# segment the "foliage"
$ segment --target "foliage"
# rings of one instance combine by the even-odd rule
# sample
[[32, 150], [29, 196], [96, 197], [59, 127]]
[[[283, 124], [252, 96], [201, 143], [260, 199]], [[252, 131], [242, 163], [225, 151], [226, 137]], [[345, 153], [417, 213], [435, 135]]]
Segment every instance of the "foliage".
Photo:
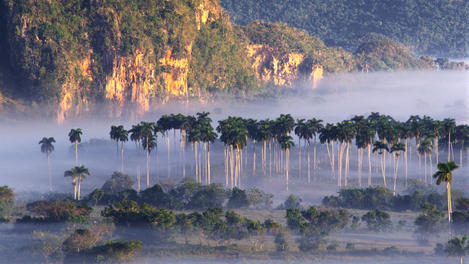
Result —
[[390, 190], [380, 186], [375, 187], [369, 187], [365, 189], [359, 189], [355, 188], [349, 189], [341, 189], [338, 196], [326, 196], [321, 203], [326, 206], [373, 210], [377, 209], [382, 210], [405, 211], [405, 210], [420, 211], [425, 204], [431, 204], [437, 206], [437, 208], [442, 209], [446, 206], [442, 195], [438, 194], [434, 189], [429, 190], [413, 189], [410, 194], [406, 194], [402, 195], [398, 194], [394, 196]]
[[37, 201], [27, 205], [27, 210], [41, 217], [34, 217], [26, 216], [16, 222], [21, 223], [41, 223], [45, 224], [52, 223], [75, 222], [82, 223], [88, 221], [88, 217], [91, 213], [93, 209], [86, 205], [82, 204], [78, 205], [71, 201]]
[[132, 178], [127, 175], [120, 172], [114, 172], [111, 177], [112, 178], [108, 180], [103, 184], [102, 189], [105, 193], [115, 194], [131, 188], [135, 182]]
[[300, 209], [302, 200], [298, 197], [292, 194], [288, 196], [284, 203], [279, 206], [279, 209]]
[[437, 209], [436, 206], [426, 205], [423, 208], [423, 212], [416, 218], [414, 223], [417, 227], [415, 231], [417, 234], [425, 237], [431, 234], [439, 233], [444, 225], [445, 221], [445, 216], [444, 212]]
[[247, 189], [247, 196], [249, 203], [250, 207], [257, 209], [271, 209], [272, 205], [272, 201], [273, 195], [265, 192], [257, 188]]
[[14, 200], [15, 196], [13, 190], [7, 186], [1, 186], [0, 189], [0, 219], [7, 219], [10, 215], [14, 206]]
[[341, 230], [345, 228], [349, 220], [349, 216], [347, 211], [343, 209], [321, 209], [319, 210], [313, 206], [308, 209], [303, 211], [295, 208], [287, 209], [286, 214], [287, 222], [287, 226], [292, 230], [299, 233], [302, 236], [298, 239], [299, 245], [299, 250], [307, 252], [319, 248], [320, 244], [324, 242], [324, 237], [328, 236], [332, 232]]
[[370, 211], [363, 215], [361, 220], [367, 223], [367, 228], [372, 231], [377, 232], [383, 232], [392, 230], [393, 225], [392, 224], [390, 215], [386, 212], [377, 209], [377, 210]]
[[304, 1], [296, 0], [287, 2], [278, 0], [273, 1], [263, 0], [259, 1], [245, 0], [221, 0], [222, 6], [227, 9], [231, 16], [233, 21], [243, 25], [255, 20], [260, 20], [274, 22], [283, 22], [305, 30], [311, 34], [320, 37], [329, 45], [342, 46], [352, 51], [356, 49], [358, 40], [362, 42], [369, 40], [381, 40], [372, 33], [377, 33], [402, 42], [406, 45], [414, 47], [420, 53], [425, 53], [431, 55], [437, 54], [447, 56], [463, 57], [469, 55], [463, 37], [466, 31], [464, 17], [468, 13], [469, 7], [465, 1], [451, 1], [439, 0], [433, 1], [415, 0], [396, 2], [392, 0], [380, 0], [362, 1], [348, 0], [316, 1], [310, 0]]
[[244, 208], [249, 206], [249, 201], [245, 191], [236, 187], [232, 189], [231, 194], [228, 200], [227, 207], [230, 208]]
[[444, 250], [448, 255], [449, 256], [456, 256], [461, 258], [461, 263], [462, 261], [462, 257], [466, 255], [469, 251], [469, 245], [467, 242], [467, 236], [465, 235], [460, 238], [456, 237], [452, 237], [447, 243], [444, 249]]
[[128, 241], [109, 241], [105, 244], [94, 247], [80, 252], [75, 254], [71, 254], [67, 255], [65, 259], [65, 263], [116, 263], [127, 262], [136, 254], [142, 249], [143, 245], [141, 241], [135, 240]]

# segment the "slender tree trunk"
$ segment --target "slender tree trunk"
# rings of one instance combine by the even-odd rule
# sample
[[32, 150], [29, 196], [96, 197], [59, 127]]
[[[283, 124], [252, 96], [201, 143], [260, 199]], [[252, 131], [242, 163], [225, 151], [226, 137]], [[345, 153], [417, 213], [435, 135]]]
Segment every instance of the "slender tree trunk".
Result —
[[211, 184], [211, 171], [210, 156], [210, 143], [208, 143], [208, 151], [207, 155], [208, 163], [207, 161], [208, 171], [208, 184]]
[[386, 183], [385, 168], [385, 159], [384, 155], [380, 155], [381, 157], [380, 156], [381, 166], [381, 172], [383, 180], [383, 184], [386, 189]]
[[271, 140], [269, 140], [269, 177], [272, 177], [272, 157], [271, 144]]
[[286, 162], [285, 166], [286, 174], [286, 190], [288, 193], [289, 189], [289, 156], [290, 152], [288, 148], [286, 150], [286, 158], [285, 156]]
[[[308, 174], [307, 172], [308, 180], [308, 184], [312, 183], [311, 182], [311, 176], [310, 159], [310, 145], [308, 142], [307, 158], [307, 166]], [[313, 166], [314, 168], [314, 163]]]
[[448, 133], [448, 156], [447, 160], [448, 162], [450, 161], [451, 147], [451, 133]]
[[448, 216], [448, 223], [450, 236], [451, 238], [451, 233], [452, 233], [451, 229], [452, 211], [451, 191], [451, 184], [448, 180], [446, 183], [447, 193], [447, 198]]
[[168, 132], [166, 136], [167, 142], [167, 178], [169, 179], [171, 175], [171, 171], [170, 158], [170, 141], [169, 134]]
[[75, 165], [78, 166], [78, 152], [77, 147], [78, 141], [75, 141], [75, 152], [76, 156], [75, 154], [76, 158], [75, 161]]
[[146, 180], [147, 182], [146, 183], [148, 188], [150, 185], [150, 179], [149, 162], [149, 154], [148, 147], [147, 145], [146, 158]]
[[226, 144], [224, 150], [225, 172], [225, 186], [228, 186], [229, 182], [228, 175], [228, 170], [229, 172], [228, 167], [229, 167], [228, 160], [228, 147]]
[[301, 159], [302, 161], [301, 144], [301, 139], [298, 140], [298, 146], [299, 156], [298, 160], [299, 162], [298, 166], [299, 164], [298, 171], [298, 178], [302, 179], [301, 178], [301, 161], [302, 163]]
[[348, 185], [348, 181], [349, 165], [349, 151], [350, 143], [348, 142], [344, 143], [346, 144], [346, 150], [345, 167], [345, 187], [349, 186]]
[[253, 144], [253, 168], [252, 173], [253, 171], [253, 177], [256, 172], [256, 142], [254, 139]]
[[48, 176], [49, 186], [49, 190], [52, 191], [52, 182], [51, 169], [50, 158], [50, 154], [51, 153], [47, 152], [47, 156], [48, 168]]
[[424, 156], [424, 182], [427, 183], [427, 154], [425, 151]]
[[74, 200], [77, 200], [77, 191], [78, 187], [77, 182], [77, 178], [76, 178], [72, 180], [72, 182], [74, 186]]
[[79, 175], [78, 186], [78, 194], [77, 192], [78, 198], [77, 196], [78, 200], [80, 200], [81, 188], [82, 177], [80, 176]]
[[435, 148], [436, 158], [436, 164], [440, 163], [439, 162], [439, 137], [437, 137], [439, 136], [435, 137], [435, 147], [436, 149]]
[[406, 137], [405, 142], [405, 151], [404, 155], [405, 163], [405, 188], [407, 188], [408, 184], [408, 140]]
[[140, 170], [140, 166], [138, 166], [137, 169], [137, 187], [139, 193], [141, 189], [141, 179]]
[[121, 142], [121, 172], [124, 173], [124, 151], [123, 142]]
[[232, 189], [235, 185], [236, 186], [234, 171], [234, 158], [233, 147], [231, 144], [230, 149], [230, 165], [231, 181], [231, 187]]
[[199, 182], [199, 178], [198, 171], [199, 173], [198, 164], [198, 158], [197, 147], [197, 143], [193, 143], [194, 145], [194, 151], [195, 167], [196, 181]]
[[372, 184], [372, 172], [371, 155], [371, 145], [369, 142], [368, 147], [368, 186], [371, 186]]
[[363, 148], [358, 148], [357, 151], [357, 156], [358, 154], [357, 161], [358, 159], [357, 163], [358, 169], [357, 167], [358, 173], [358, 184], [361, 189], [362, 185], [362, 173], [363, 155]]

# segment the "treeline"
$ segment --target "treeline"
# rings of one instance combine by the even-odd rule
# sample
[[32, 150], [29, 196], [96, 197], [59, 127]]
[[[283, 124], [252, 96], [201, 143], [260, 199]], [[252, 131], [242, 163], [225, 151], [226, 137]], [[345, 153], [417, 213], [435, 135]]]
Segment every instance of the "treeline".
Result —
[[268, 0], [255, 1], [249, 0], [221, 0], [222, 5], [230, 14], [233, 21], [244, 26], [254, 20], [262, 20], [272, 22], [283, 22], [298, 28], [306, 30], [312, 35], [320, 37], [326, 44], [343, 47], [350, 51], [354, 52], [361, 43], [366, 42], [369, 37], [373, 37], [373, 33], [377, 33], [401, 42], [408, 46], [413, 47], [418, 53], [439, 56], [462, 57], [468, 56], [467, 44], [469, 40], [466, 18], [469, 11], [469, 3], [465, 1], [435, 0], [430, 1], [418, 0], [395, 1], [391, 0], [364, 0], [360, 1], [350, 0], [345, 1], [297, 0], [287, 2], [279, 0], [272, 1]]

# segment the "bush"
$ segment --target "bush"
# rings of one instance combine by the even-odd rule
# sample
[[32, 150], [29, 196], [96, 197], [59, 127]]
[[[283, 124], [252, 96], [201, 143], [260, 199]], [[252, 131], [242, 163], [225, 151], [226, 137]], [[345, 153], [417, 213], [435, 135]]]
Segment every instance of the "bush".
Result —
[[418, 216], [415, 220], [414, 224], [417, 226], [415, 232], [419, 240], [423, 242], [427, 240], [428, 235], [439, 233], [444, 225], [445, 221], [445, 212], [437, 210], [436, 206], [425, 205], [423, 209], [423, 213]]
[[0, 189], [0, 219], [6, 219], [10, 216], [14, 206], [14, 193], [12, 189], [11, 189], [7, 186], [1, 186]]
[[76, 254], [70, 254], [65, 257], [64, 263], [114, 263], [125, 262], [129, 261], [132, 257], [142, 249], [142, 242], [136, 240], [132, 240], [128, 242], [124, 241], [110, 241], [103, 245], [97, 246], [87, 250], [82, 251]]
[[388, 231], [392, 230], [392, 223], [390, 219], [390, 215], [386, 212], [379, 210], [374, 210], [368, 212], [362, 216], [362, 221], [366, 222], [367, 224], [367, 228], [372, 231], [377, 232], [381, 232]]
[[70, 222], [85, 223], [88, 221], [88, 217], [91, 213], [93, 209], [85, 204], [78, 205], [71, 201], [37, 201], [27, 205], [27, 209], [31, 212], [40, 216], [39, 218], [34, 217], [26, 216], [16, 222], [21, 223], [54, 223], [70, 221]]
[[223, 203], [226, 198], [226, 191], [219, 185], [215, 184], [211, 184], [207, 186], [200, 186], [199, 190], [197, 190], [191, 198], [189, 202], [186, 207], [189, 209], [206, 209], [211, 208], [222, 207]]
[[227, 207], [232, 209], [235, 208], [244, 208], [249, 206], [249, 201], [245, 191], [236, 187], [232, 189], [231, 194], [228, 201], [227, 206]]
[[288, 252], [290, 247], [290, 246], [288, 242], [288, 237], [287, 233], [281, 232], [279, 232], [275, 237], [274, 244], [275, 242], [276, 247], [276, 251], [280, 253]]
[[247, 191], [247, 195], [249, 203], [252, 208], [259, 209], [271, 209], [272, 205], [272, 201], [273, 195], [271, 194], [266, 193], [261, 190], [256, 188], [252, 188]]
[[81, 251], [92, 248], [98, 241], [98, 239], [96, 235], [88, 230], [82, 229], [78, 229], [73, 233], [63, 242], [62, 249], [65, 253], [69, 254], [74, 253], [78, 253]]
[[114, 172], [111, 177], [112, 178], [108, 180], [103, 184], [102, 189], [104, 192], [112, 194], [116, 194], [128, 189], [131, 189], [135, 182], [135, 181], [126, 174], [124, 174], [120, 172]]
[[294, 209], [299, 209], [301, 208], [301, 204], [302, 200], [300, 198], [295, 196], [296, 195], [290, 194], [292, 195], [289, 195], [283, 204], [279, 206], [279, 209], [291, 209], [296, 208]]

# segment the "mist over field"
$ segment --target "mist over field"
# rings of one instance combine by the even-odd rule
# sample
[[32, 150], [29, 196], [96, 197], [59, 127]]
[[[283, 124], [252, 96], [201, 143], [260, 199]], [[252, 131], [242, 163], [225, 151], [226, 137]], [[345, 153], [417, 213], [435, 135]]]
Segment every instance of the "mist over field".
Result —
[[[47, 170], [45, 154], [40, 153], [38, 142], [43, 137], [54, 137], [57, 142], [51, 157], [54, 183], [60, 186], [60, 191], [65, 191], [66, 181], [62, 172], [74, 165], [74, 145], [69, 142], [67, 135], [70, 129], [79, 127], [83, 129], [82, 143], [93, 139], [103, 139], [102, 145], [96, 146], [93, 153], [79, 153], [81, 163], [86, 164], [92, 172], [89, 182], [102, 182], [114, 171], [120, 169], [114, 142], [109, 141], [109, 130], [111, 125], [122, 124], [127, 129], [140, 121], [156, 121], [163, 114], [177, 113], [194, 114], [200, 111], [210, 111], [214, 127], [218, 121], [232, 115], [256, 119], [275, 118], [282, 114], [290, 114], [295, 118], [310, 118], [315, 117], [331, 123], [350, 118], [356, 115], [367, 115], [373, 112], [390, 115], [399, 121], [406, 121], [410, 115], [426, 115], [436, 119], [454, 118], [459, 125], [469, 122], [469, 110], [468, 106], [469, 94], [469, 77], [466, 72], [456, 71], [441, 71], [439, 72], [391, 72], [332, 75], [325, 78], [316, 90], [311, 91], [307, 85], [285, 97], [245, 102], [227, 99], [205, 103], [192, 102], [188, 105], [171, 103], [159, 106], [157, 112], [149, 113], [142, 117], [134, 120], [119, 120], [100, 116], [79, 120], [67, 120], [61, 125], [53, 121], [17, 120], [4, 121], [0, 132], [3, 139], [0, 143], [0, 165], [3, 169], [3, 183], [13, 187], [18, 191], [45, 191], [47, 187]], [[158, 140], [159, 169], [166, 168], [166, 151], [165, 140], [160, 136]], [[134, 160], [129, 162], [127, 172], [135, 174], [137, 165], [145, 166]], [[130, 153], [135, 152], [135, 144], [129, 141], [124, 146]]]

